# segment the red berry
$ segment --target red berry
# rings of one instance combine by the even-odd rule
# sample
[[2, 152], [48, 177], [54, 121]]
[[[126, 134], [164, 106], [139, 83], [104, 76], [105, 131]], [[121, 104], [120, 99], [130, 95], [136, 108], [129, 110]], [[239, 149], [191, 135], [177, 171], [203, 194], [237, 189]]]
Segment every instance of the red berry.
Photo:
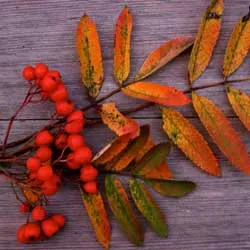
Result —
[[51, 217], [51, 219], [57, 223], [59, 227], [60, 228], [64, 227], [66, 219], [64, 215], [56, 213], [57, 214], [53, 214]]
[[92, 156], [92, 151], [86, 146], [84, 146], [79, 148], [75, 151], [74, 156], [74, 160], [78, 163], [83, 164], [87, 164], [92, 160], [93, 154]]
[[45, 236], [50, 237], [51, 237], [57, 233], [59, 229], [59, 227], [57, 223], [54, 220], [50, 219], [46, 219], [48, 220], [44, 220], [41, 224], [42, 230]]
[[60, 84], [50, 95], [50, 99], [55, 102], [67, 101], [68, 99], [68, 92], [66, 88], [63, 84]]
[[73, 112], [74, 108], [74, 103], [72, 101], [69, 100], [67, 101], [56, 102], [55, 104], [55, 107], [57, 115], [63, 116], [67, 116]]
[[27, 66], [25, 67], [24, 67], [23, 71], [22, 75], [23, 73], [23, 78], [28, 81], [34, 80], [35, 78], [35, 69], [31, 66]]
[[37, 221], [41, 221], [45, 219], [44, 218], [46, 217], [46, 211], [44, 207], [42, 206], [36, 206], [32, 211], [32, 216], [33, 220]]
[[52, 143], [54, 139], [53, 135], [47, 130], [43, 130], [39, 132], [36, 136], [35, 142], [37, 146], [43, 146], [48, 145]]
[[77, 134], [81, 132], [82, 132], [84, 124], [83, 123], [81, 120], [73, 120], [75, 121], [71, 121], [65, 125], [65, 128], [64, 128], [67, 133], [72, 134]]
[[26, 162], [26, 166], [31, 172], [35, 172], [36, 171], [40, 168], [41, 164], [41, 163], [40, 159], [39, 159], [35, 157], [30, 157]]
[[62, 133], [58, 135], [55, 141], [55, 144], [57, 148], [63, 150], [67, 145], [68, 136], [64, 133]]
[[98, 172], [97, 169], [92, 166], [92, 165], [89, 164], [85, 166], [81, 169], [81, 173], [80, 177], [81, 181], [87, 182], [90, 181], [94, 180], [98, 176]]
[[42, 80], [40, 84], [41, 88], [44, 92], [51, 92], [53, 91], [58, 87], [59, 83], [60, 82], [56, 81], [56, 78], [52, 76], [47, 73], [43, 79]]
[[72, 151], [76, 151], [78, 148], [82, 147], [85, 143], [85, 141], [82, 135], [77, 134], [73, 134], [69, 136], [68, 139], [67, 144]]
[[80, 120], [84, 122], [85, 118], [84, 119], [84, 114], [81, 110], [77, 110], [71, 113], [67, 119], [68, 123], [69, 121]]
[[44, 182], [42, 185], [42, 193], [47, 196], [52, 196], [56, 194], [58, 192], [59, 188], [53, 180], [49, 179], [49, 180]]
[[43, 146], [39, 148], [38, 149], [36, 152], [35, 156], [39, 158], [41, 161], [45, 162], [51, 159], [52, 155], [52, 151], [49, 147]]
[[37, 172], [37, 176], [39, 180], [44, 181], [46, 181], [52, 178], [53, 176], [53, 170], [51, 166], [52, 165], [45, 165], [41, 167], [40, 167]]
[[59, 188], [61, 185], [61, 179], [58, 175], [54, 174], [52, 178], [49, 180], [52, 182]]
[[25, 244], [30, 243], [30, 241], [26, 235], [26, 230], [27, 224], [23, 224], [25, 225], [21, 225], [17, 231], [16, 235], [17, 239], [20, 243], [24, 243]]
[[79, 169], [81, 166], [81, 164], [75, 161], [74, 157], [75, 157], [74, 153], [70, 153], [67, 158], [67, 167], [71, 169]]
[[46, 74], [47, 74], [48, 70], [48, 66], [46, 64], [40, 63], [38, 64], [36, 64], [35, 69], [35, 75], [37, 79], [43, 79]]
[[21, 203], [19, 207], [19, 211], [22, 213], [26, 213], [29, 212], [30, 208], [29, 204], [27, 203]]
[[95, 181], [92, 181], [88, 182], [83, 185], [83, 189], [84, 189], [86, 193], [93, 194], [94, 194], [98, 191], [97, 187], [97, 183]]
[[60, 82], [61, 80], [61, 75], [59, 71], [55, 70], [50, 70], [52, 71], [49, 71], [47, 75], [51, 76], [55, 81]]
[[29, 241], [38, 240], [40, 238], [41, 234], [41, 230], [39, 226], [40, 225], [38, 225], [34, 223], [28, 223], [27, 225], [26, 223], [25, 234], [25, 235]]

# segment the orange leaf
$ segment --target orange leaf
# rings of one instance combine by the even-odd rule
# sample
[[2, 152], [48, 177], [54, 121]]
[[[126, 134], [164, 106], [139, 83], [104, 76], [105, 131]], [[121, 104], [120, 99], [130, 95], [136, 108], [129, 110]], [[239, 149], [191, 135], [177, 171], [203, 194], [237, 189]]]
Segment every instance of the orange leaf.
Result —
[[97, 34], [96, 26], [92, 20], [86, 15], [82, 16], [78, 25], [76, 37], [76, 45], [78, 54], [80, 59], [81, 67], [81, 71], [82, 81], [85, 86], [88, 90], [89, 95], [93, 97], [97, 96], [102, 86], [104, 76], [103, 75], [103, 70], [101, 50], [98, 33]]
[[99, 152], [97, 154], [93, 159], [92, 161], [96, 166], [99, 165], [104, 165], [115, 158], [118, 155], [128, 146], [130, 139], [129, 133], [124, 135], [117, 138], [106, 146]]
[[166, 133], [173, 142], [175, 144], [180, 148], [187, 157], [191, 160], [200, 168], [208, 173], [216, 176], [220, 176], [220, 169], [217, 161], [212, 151], [208, 145], [204, 138], [194, 126], [178, 112], [169, 108], [162, 107], [163, 123], [163, 128]]
[[239, 118], [248, 130], [250, 130], [250, 97], [238, 89], [230, 87], [228, 87], [227, 90], [227, 94], [229, 101], [233, 108], [235, 112], [238, 116]]
[[223, 112], [210, 100], [206, 97], [200, 96], [193, 92], [192, 94], [193, 102], [194, 107], [201, 121], [216, 144], [219, 148], [230, 161], [238, 168], [245, 173], [250, 175], [250, 162], [246, 148], [241, 139], [237, 133], [233, 128]]
[[81, 193], [83, 202], [84, 202], [85, 208], [92, 223], [96, 236], [96, 237], [100, 244], [104, 246], [106, 248], [104, 249], [109, 249], [110, 239], [111, 230], [109, 221], [101, 194], [98, 192], [95, 194], [87, 194], [80, 188]]
[[130, 134], [130, 138], [134, 138], [139, 135], [140, 129], [140, 128], [136, 121], [133, 120], [127, 117], [120, 113], [116, 107], [114, 102], [110, 102], [110, 103], [103, 104], [103, 105], [99, 107], [99, 112], [104, 123], [105, 124], [114, 132], [119, 136], [121, 136], [125, 134]]
[[141, 127], [140, 131], [140, 135], [133, 140], [131, 142], [125, 150], [123, 151], [116, 157], [106, 165], [106, 169], [113, 170], [111, 171], [118, 172], [126, 168], [135, 158], [140, 149], [145, 145], [149, 137], [150, 129], [148, 125], [145, 125]]
[[[162, 163], [157, 167], [155, 168], [150, 172], [144, 175], [143, 177], [147, 179], [169, 179], [173, 177], [173, 176], [166, 162]], [[136, 163], [140, 161], [147, 152], [151, 149], [152, 149], [155, 144], [152, 139], [153, 138], [149, 138], [147, 142], [144, 147], [143, 146], [139, 152], [138, 152], [136, 157], [135, 160]]]
[[194, 44], [189, 62], [188, 70], [189, 74], [189, 80], [190, 84], [198, 78], [205, 70], [211, 58], [217, 40], [219, 36], [221, 24], [221, 16], [224, 9], [224, 5], [223, 0], [212, 0], [204, 15], [200, 25], [196, 39]]
[[250, 48], [250, 16], [250, 11], [248, 14], [239, 20], [234, 28], [234, 29], [228, 42], [228, 43], [224, 59], [223, 73], [225, 77], [227, 77], [232, 73], [240, 66], [247, 54]]
[[122, 89], [123, 92], [129, 96], [136, 98], [145, 100], [153, 102], [164, 105], [173, 106], [182, 106], [190, 103], [190, 99], [182, 92], [174, 87], [161, 85], [156, 83], [150, 82], [135, 82], [137, 83], [130, 84]]
[[116, 24], [114, 42], [114, 75], [116, 79], [117, 82], [121, 85], [127, 78], [129, 74], [130, 68], [130, 44], [132, 28], [132, 16], [127, 6], [125, 6], [121, 12], [119, 16]]
[[193, 45], [194, 39], [193, 37], [178, 37], [164, 43], [158, 48], [151, 53], [144, 62], [139, 71], [135, 77], [136, 81], [141, 80], [145, 78], [153, 73], [165, 65], [176, 57], [191, 46]]

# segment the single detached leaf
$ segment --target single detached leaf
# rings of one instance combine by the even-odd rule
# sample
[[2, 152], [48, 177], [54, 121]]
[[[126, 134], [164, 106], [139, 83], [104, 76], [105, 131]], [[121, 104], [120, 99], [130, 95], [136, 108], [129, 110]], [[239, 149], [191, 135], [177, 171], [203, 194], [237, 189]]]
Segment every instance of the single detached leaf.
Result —
[[219, 36], [221, 23], [221, 16], [224, 9], [224, 5], [223, 0], [211, 0], [210, 6], [207, 9], [202, 19], [194, 45], [191, 54], [188, 67], [189, 79], [190, 84], [198, 78], [205, 70], [211, 58], [217, 40]]
[[78, 25], [76, 37], [76, 44], [77, 50], [80, 60], [82, 81], [85, 86], [88, 90], [89, 95], [92, 97], [96, 97], [98, 94], [102, 86], [104, 76], [103, 75], [103, 70], [101, 50], [98, 33], [97, 34], [96, 26], [92, 20], [86, 15], [82, 16]]
[[242, 63], [248, 52], [250, 48], [250, 16], [250, 11], [248, 14], [239, 20], [234, 28], [234, 29], [228, 42], [228, 43], [224, 59], [223, 73], [225, 77], [227, 77], [237, 69]]
[[139, 70], [135, 78], [136, 81], [141, 80], [145, 78], [153, 73], [165, 65], [176, 57], [191, 46], [193, 45], [194, 39], [193, 37], [178, 37], [164, 43], [150, 54], [144, 62], [140, 69]]
[[97, 154], [93, 159], [92, 162], [93, 162], [95, 166], [100, 165], [104, 165], [115, 158], [118, 155], [126, 148], [130, 140], [129, 134], [125, 134], [117, 138], [112, 142], [106, 146], [99, 152]]
[[110, 175], [106, 175], [105, 182], [105, 189], [109, 205], [115, 217], [120, 224], [123, 231], [131, 242], [139, 246], [143, 244], [144, 238], [144, 234], [141, 226], [134, 214], [130, 203], [129, 202], [126, 192], [121, 183], [118, 179]]
[[119, 172], [127, 167], [135, 158], [141, 147], [143, 147], [147, 141], [149, 137], [150, 130], [148, 125], [145, 125], [141, 127], [140, 131], [140, 135], [132, 141], [131, 142], [125, 150], [123, 151], [116, 157], [110, 162], [106, 165], [106, 169], [107, 169], [111, 170], [115, 172]]
[[169, 197], [175, 197], [177, 198], [185, 196], [190, 193], [193, 192], [196, 187], [196, 185], [194, 182], [181, 180], [180, 181], [174, 180], [146, 180], [146, 183], [152, 187], [155, 191], [163, 195], [165, 195]]
[[210, 100], [206, 97], [200, 96], [193, 92], [192, 94], [193, 102], [194, 107], [201, 121], [208, 132], [216, 144], [219, 148], [224, 154], [232, 163], [234, 165], [239, 169], [245, 173], [250, 175], [250, 162], [246, 148], [241, 139], [237, 133], [233, 128], [223, 112]]
[[148, 221], [152, 228], [158, 235], [162, 237], [166, 237], [168, 232], [167, 224], [166, 224], [164, 216], [160, 209], [157, 205], [153, 198], [145, 187], [143, 183], [139, 182], [135, 179], [131, 179], [129, 185], [130, 191], [133, 199], [138, 209], [141, 213], [146, 219]]
[[132, 29], [132, 16], [127, 6], [125, 6], [121, 12], [119, 16], [116, 24], [114, 40], [114, 75], [116, 79], [117, 82], [121, 85], [127, 78], [129, 74], [130, 68], [130, 44]]
[[150, 82], [135, 82], [137, 83], [130, 84], [122, 89], [122, 90], [126, 95], [139, 99], [141, 99], [168, 106], [181, 106], [186, 105], [190, 103], [190, 99], [181, 91], [176, 88], [170, 86], [162, 85], [156, 83]]
[[139, 126], [136, 121], [127, 117], [120, 113], [116, 106], [114, 102], [110, 102], [102, 105], [99, 108], [99, 113], [102, 119], [104, 124], [105, 124], [114, 132], [119, 136], [121, 136], [125, 134], [130, 134], [131, 138], [135, 138], [139, 133], [140, 131]]
[[162, 143], [155, 146], [146, 153], [139, 163], [138, 163], [133, 166], [132, 173], [136, 174], [137, 175], [144, 175], [149, 173], [154, 169], [164, 162], [166, 158], [169, 153], [170, 145], [169, 143]]
[[196, 165], [203, 170], [212, 175], [219, 176], [220, 174], [220, 170], [219, 165], [212, 151], [208, 145], [204, 138], [196, 128], [185, 118], [178, 112], [169, 108], [162, 108], [163, 124], [163, 128], [173, 143], [177, 145], [189, 159], [193, 161], [195, 165]]
[[98, 192], [95, 194], [86, 194], [80, 187], [83, 203], [84, 201], [85, 208], [87, 212], [93, 226], [98, 242], [106, 248], [104, 249], [108, 249], [109, 247], [111, 235], [111, 230], [109, 221], [104, 204], [101, 194]]
[[227, 94], [229, 101], [233, 108], [236, 114], [237, 114], [239, 118], [247, 129], [250, 130], [250, 98], [249, 96], [238, 89], [236, 88], [228, 87], [227, 90]]
[[[143, 178], [154, 179], [169, 179], [173, 177], [173, 176], [167, 164], [167, 163], [164, 162], [160, 164], [160, 165], [153, 169], [148, 173], [144, 175], [143, 174]], [[155, 144], [150, 136], [147, 142], [144, 147], [142, 147], [140, 151], [137, 154], [136, 159], [135, 157], [135, 162], [138, 163], [149, 150], [152, 149]]]

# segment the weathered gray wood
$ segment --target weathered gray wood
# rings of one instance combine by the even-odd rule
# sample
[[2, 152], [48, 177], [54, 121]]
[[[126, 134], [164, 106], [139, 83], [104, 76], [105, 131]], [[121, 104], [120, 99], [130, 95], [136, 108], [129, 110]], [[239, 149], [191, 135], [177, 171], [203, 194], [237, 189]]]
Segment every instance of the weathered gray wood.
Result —
[[[85, 10], [96, 22], [100, 34], [105, 68], [105, 82], [101, 95], [109, 92], [116, 87], [112, 74], [112, 54], [114, 22], [124, 3], [120, 1], [47, 0], [43, 1], [27, 0], [0, 0], [0, 130], [1, 139], [7, 124], [6, 121], [22, 99], [27, 87], [21, 78], [21, 70], [24, 65], [37, 63], [39, 61], [46, 62], [52, 67], [60, 70], [73, 98], [79, 107], [88, 104], [83, 88], [79, 83], [79, 66], [75, 48], [75, 32], [77, 21]], [[188, 197], [178, 200], [166, 198], [153, 193], [168, 218], [170, 231], [168, 239], [160, 239], [147, 227], [146, 239], [144, 249], [156, 249], [229, 250], [250, 249], [249, 231], [250, 221], [250, 201], [249, 178], [235, 169], [231, 165], [208, 138], [211, 145], [222, 166], [223, 178], [210, 177], [193, 166], [178, 149], [173, 148], [169, 158], [169, 164], [175, 176], [196, 181], [199, 186], [198, 190]], [[179, 35], [195, 35], [201, 15], [209, 1], [183, 1], [179, 0], [133, 1], [126, 1], [134, 16], [134, 27], [132, 43], [132, 77], [149, 52], [166, 40]], [[51, 200], [50, 212], [63, 212], [68, 218], [67, 228], [52, 240], [24, 247], [30, 249], [101, 249], [96, 241], [80, 199], [77, 187], [66, 185], [58, 195]], [[225, 11], [221, 36], [212, 61], [204, 75], [194, 84], [196, 86], [221, 80], [221, 67], [227, 40], [237, 19], [248, 11], [248, 0], [225, 0]], [[17, 210], [18, 204], [7, 183], [1, 180], [0, 219], [0, 249], [24, 249], [23, 245], [18, 244], [15, 239], [15, 230], [24, 220], [24, 216], [19, 214]], [[11, 140], [21, 138], [45, 124], [53, 111], [51, 104], [34, 105], [24, 112], [14, 127]], [[185, 53], [153, 76], [148, 80], [170, 84], [184, 90], [187, 86], [187, 71], [188, 53]], [[222, 87], [200, 91], [215, 101], [227, 114], [249, 149], [250, 145], [249, 135], [237, 119], [229, 106]], [[161, 128], [160, 114], [154, 107], [133, 115], [140, 123], [151, 123], [153, 137], [159, 142], [167, 139]], [[85, 131], [87, 141], [96, 151], [108, 142], [114, 136], [105, 128], [99, 125]], [[137, 249], [125, 240], [112, 216], [111, 217], [113, 230], [112, 249]], [[113, 98], [121, 109], [132, 108], [141, 102], [119, 94]], [[188, 106], [182, 109], [185, 116], [192, 117], [192, 121], [207, 138], [208, 136], [197, 119], [192, 107]], [[249, 57], [235, 74], [232, 78], [241, 78], [249, 76]], [[250, 93], [249, 83], [237, 84], [243, 90]], [[96, 117], [95, 113], [89, 112], [88, 117]]]

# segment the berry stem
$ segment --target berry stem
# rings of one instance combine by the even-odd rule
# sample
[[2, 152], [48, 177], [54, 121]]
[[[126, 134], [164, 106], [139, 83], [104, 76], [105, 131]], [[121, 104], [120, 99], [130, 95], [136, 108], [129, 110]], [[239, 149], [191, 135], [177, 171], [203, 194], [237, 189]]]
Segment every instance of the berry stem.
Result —
[[3, 144], [2, 149], [2, 156], [4, 156], [8, 140], [11, 130], [12, 126], [14, 122], [14, 121], [23, 108], [30, 102], [31, 102], [33, 94], [32, 91], [34, 87], [31, 83], [28, 91], [22, 103], [16, 111], [12, 116], [9, 121], [6, 133]]

